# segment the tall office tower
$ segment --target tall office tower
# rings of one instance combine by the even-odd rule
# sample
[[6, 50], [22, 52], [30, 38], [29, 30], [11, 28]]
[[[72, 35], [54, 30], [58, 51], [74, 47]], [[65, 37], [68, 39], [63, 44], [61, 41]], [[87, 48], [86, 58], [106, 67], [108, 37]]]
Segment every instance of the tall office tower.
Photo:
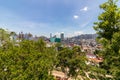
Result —
[[50, 33], [50, 38], [52, 38], [52, 33]]
[[60, 36], [60, 37], [63, 42], [64, 38], [64, 33], [61, 33]]

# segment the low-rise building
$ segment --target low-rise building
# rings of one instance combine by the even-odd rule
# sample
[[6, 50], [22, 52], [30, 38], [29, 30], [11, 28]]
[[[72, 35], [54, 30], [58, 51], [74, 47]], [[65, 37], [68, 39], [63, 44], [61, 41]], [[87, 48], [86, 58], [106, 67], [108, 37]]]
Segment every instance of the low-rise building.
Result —
[[103, 58], [99, 57], [92, 53], [88, 53], [87, 55], [86, 53], [86, 56], [88, 60], [87, 62], [86, 60], [86, 64], [90, 65], [88, 64], [92, 65], [96, 65], [99, 66], [99, 63], [103, 62]]

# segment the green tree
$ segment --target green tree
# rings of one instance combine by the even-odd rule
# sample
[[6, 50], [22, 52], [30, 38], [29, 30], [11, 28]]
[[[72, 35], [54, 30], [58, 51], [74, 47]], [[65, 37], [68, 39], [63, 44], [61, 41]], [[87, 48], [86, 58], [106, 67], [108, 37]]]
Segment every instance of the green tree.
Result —
[[[53, 76], [50, 73], [50, 72], [53, 68], [53, 64], [55, 59], [54, 58], [55, 54], [54, 56], [55, 50], [52, 48], [45, 48], [45, 47], [44, 43], [45, 44], [42, 40], [40, 41], [36, 41], [24, 40], [20, 42], [17, 46], [13, 44], [9, 41], [8, 43], [7, 41], [5, 45], [0, 47], [0, 80], [54, 80]], [[14, 47], [11, 47], [12, 46]], [[44, 50], [41, 50], [42, 49]]]
[[85, 62], [86, 58], [85, 57], [85, 53], [81, 52], [80, 48], [78, 47], [73, 47], [73, 49], [65, 48], [64, 48], [60, 51], [59, 51], [57, 56], [58, 62], [58, 67], [60, 67], [63, 73], [64, 72], [68, 78], [71, 77], [76, 79], [78, 76], [78, 75], [83, 74], [84, 74], [85, 69], [86, 71], [86, 66]]
[[0, 41], [1, 43], [7, 41], [9, 41], [10, 37], [10, 33], [8, 31], [1, 28], [0, 29]]
[[114, 79], [119, 80], [120, 79], [119, 74], [120, 76], [119, 64], [120, 66], [120, 45], [119, 47], [120, 41], [120, 32], [115, 32], [117, 33], [114, 33], [112, 38], [111, 43], [108, 43], [108, 42], [105, 38], [104, 41], [102, 41], [104, 44], [105, 45], [103, 50], [102, 53], [99, 53], [102, 55], [104, 59], [104, 61], [102, 65], [100, 66], [104, 69], [108, 71], [107, 72], [108, 74], [113, 76]]
[[108, 0], [107, 2], [103, 3], [100, 7], [102, 10], [103, 8], [103, 13], [100, 15], [98, 17], [99, 22], [95, 22], [95, 26], [94, 27], [97, 32], [99, 40], [98, 38], [98, 41], [103, 45], [103, 49], [104, 50], [100, 51], [100, 55], [102, 55], [104, 60], [103, 64], [100, 67], [106, 71], [107, 71], [107, 74], [111, 75], [114, 79], [119, 80], [120, 78], [118, 75], [120, 75], [119, 64], [120, 66], [120, 51], [119, 53], [120, 49], [119, 43], [120, 39], [120, 9], [117, 7], [116, 2], [118, 1], [114, 0]]
[[108, 0], [108, 2], [106, 2], [101, 5], [100, 6], [101, 9], [103, 9], [102, 15], [101, 13], [98, 17], [99, 22], [95, 22], [94, 30], [95, 29], [96, 30], [99, 37], [100, 38], [104, 38], [108, 40], [112, 40], [111, 39], [114, 33], [119, 31], [120, 29], [120, 11], [116, 4], [116, 0]]
[[44, 52], [46, 49], [46, 43], [41, 39], [39, 39], [39, 40], [35, 42], [35, 46], [36, 44], [35, 49], [38, 50], [40, 52]]

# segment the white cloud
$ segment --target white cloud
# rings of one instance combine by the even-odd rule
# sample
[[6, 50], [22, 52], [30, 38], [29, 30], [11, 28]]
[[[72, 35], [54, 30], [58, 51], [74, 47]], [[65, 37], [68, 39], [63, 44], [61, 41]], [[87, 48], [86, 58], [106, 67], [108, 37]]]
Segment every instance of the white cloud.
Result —
[[91, 21], [87, 21], [81, 24], [80, 25], [81, 28], [87, 27], [87, 26], [90, 22]]
[[73, 17], [74, 19], [78, 19], [80, 17], [78, 15], [74, 15]]
[[55, 36], [59, 38], [60, 37], [60, 33], [58, 32], [57, 32], [52, 36], [57, 35]]
[[86, 6], [79, 11], [88, 11], [88, 7]]
[[63, 33], [65, 32], [56, 32], [56, 33], [52, 35], [55, 36], [56, 34], [56, 37], [60, 38], [61, 33], [65, 34]]
[[81, 31], [75, 31], [74, 34], [75, 36], [83, 34], [83, 32]]
[[82, 31], [75, 31], [71, 33], [66, 33], [66, 37], [70, 37], [77, 36], [85, 33]]

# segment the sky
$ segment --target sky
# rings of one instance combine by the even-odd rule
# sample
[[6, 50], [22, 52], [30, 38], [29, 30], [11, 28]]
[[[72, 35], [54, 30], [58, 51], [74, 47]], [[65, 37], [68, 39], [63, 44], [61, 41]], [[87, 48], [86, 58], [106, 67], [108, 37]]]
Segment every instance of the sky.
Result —
[[107, 0], [0, 0], [0, 28], [8, 29], [10, 31], [14, 31], [17, 33], [21, 32], [21, 31], [25, 33], [31, 33], [34, 35], [41, 36], [45, 35], [44, 36], [50, 37], [49, 36], [51, 32], [54, 36], [55, 35], [59, 36], [60, 33], [64, 33], [65, 35], [65, 37], [70, 37], [82, 34], [91, 34], [95, 33], [95, 32], [93, 28], [93, 24], [96, 20], [97, 22], [97, 17], [101, 12], [101, 8], [100, 10], [99, 5], [105, 2]]

